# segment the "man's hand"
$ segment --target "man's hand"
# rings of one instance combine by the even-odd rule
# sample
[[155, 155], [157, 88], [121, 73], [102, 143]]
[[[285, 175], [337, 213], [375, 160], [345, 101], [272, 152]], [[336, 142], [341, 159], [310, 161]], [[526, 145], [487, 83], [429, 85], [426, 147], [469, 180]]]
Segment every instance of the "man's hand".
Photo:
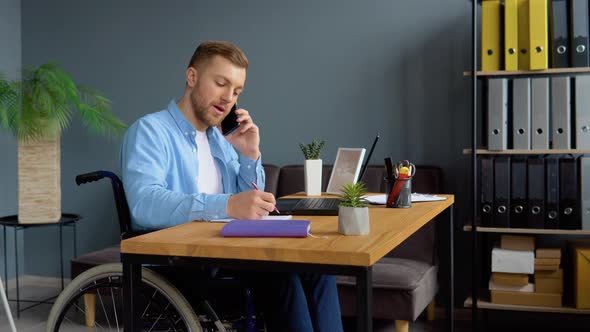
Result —
[[227, 136], [226, 138], [236, 149], [240, 153], [246, 157], [253, 160], [257, 160], [260, 155], [259, 145], [260, 141], [259, 132], [259, 128], [254, 123], [248, 111], [244, 109], [238, 109], [235, 111], [238, 116], [237, 120], [240, 124], [240, 127], [235, 131]]
[[256, 190], [242, 192], [231, 196], [230, 195], [227, 206], [227, 213], [229, 217], [240, 219], [261, 219], [261, 217], [268, 215], [270, 211], [273, 211], [276, 203], [274, 194]]

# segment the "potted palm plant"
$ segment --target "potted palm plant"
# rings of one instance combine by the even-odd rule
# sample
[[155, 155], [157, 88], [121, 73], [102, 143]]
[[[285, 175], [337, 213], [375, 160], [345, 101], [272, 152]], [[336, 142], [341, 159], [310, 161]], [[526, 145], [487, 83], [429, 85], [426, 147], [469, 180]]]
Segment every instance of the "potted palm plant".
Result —
[[307, 144], [299, 143], [300, 148], [305, 157], [304, 170], [305, 193], [309, 196], [314, 196], [321, 195], [322, 173], [322, 161], [320, 158], [320, 154], [326, 142], [325, 140], [319, 141], [315, 139], [311, 143]]
[[342, 194], [340, 201], [338, 217], [338, 232], [345, 235], [364, 235], [368, 234], [370, 230], [368, 206], [368, 201], [362, 197], [367, 193], [364, 183], [360, 182], [355, 183], [349, 183], [344, 185], [341, 190]]
[[99, 134], [121, 134], [127, 127], [111, 113], [110, 101], [97, 91], [79, 85], [53, 61], [37, 67], [24, 69], [20, 81], [9, 80], [0, 75], [0, 126], [12, 131], [18, 139], [18, 214], [19, 224], [58, 222], [61, 216], [60, 141], [61, 132], [69, 125], [72, 112], [76, 111], [85, 125], [92, 131]]

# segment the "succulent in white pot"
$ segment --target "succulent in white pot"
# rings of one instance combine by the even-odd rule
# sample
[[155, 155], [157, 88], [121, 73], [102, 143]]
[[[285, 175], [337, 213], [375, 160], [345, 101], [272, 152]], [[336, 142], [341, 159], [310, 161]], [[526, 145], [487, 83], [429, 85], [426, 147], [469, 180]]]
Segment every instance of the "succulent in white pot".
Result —
[[367, 192], [363, 182], [345, 184], [342, 189], [342, 195], [339, 207], [338, 222], [338, 233], [346, 235], [365, 235], [369, 234], [370, 230], [368, 203], [363, 197]]
[[305, 192], [307, 196], [317, 196], [321, 195], [322, 175], [322, 161], [320, 158], [320, 154], [326, 142], [325, 140], [319, 141], [315, 139], [310, 144], [299, 143], [299, 146], [305, 158], [304, 169], [304, 174]]

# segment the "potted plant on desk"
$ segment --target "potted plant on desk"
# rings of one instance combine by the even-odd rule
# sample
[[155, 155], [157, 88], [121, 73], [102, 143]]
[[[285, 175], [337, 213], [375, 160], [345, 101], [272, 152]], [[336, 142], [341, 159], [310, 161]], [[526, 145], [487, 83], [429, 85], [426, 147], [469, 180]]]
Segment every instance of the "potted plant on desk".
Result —
[[370, 229], [369, 218], [368, 204], [367, 200], [362, 197], [367, 194], [367, 192], [363, 182], [361, 182], [345, 184], [342, 189], [342, 195], [339, 207], [338, 220], [338, 232], [345, 235], [364, 235], [369, 234]]
[[61, 133], [69, 124], [72, 110], [77, 111], [83, 122], [91, 131], [101, 134], [122, 133], [127, 126], [110, 113], [110, 101], [98, 92], [76, 84], [68, 74], [63, 71], [53, 61], [35, 68], [24, 69], [21, 81], [13, 81], [0, 77], [0, 126], [12, 130], [18, 141], [18, 215], [19, 223], [42, 223], [57, 222], [61, 219], [60, 138]]
[[311, 143], [307, 144], [300, 143], [299, 145], [305, 158], [304, 169], [304, 174], [305, 192], [307, 196], [316, 196], [321, 195], [322, 175], [322, 161], [320, 158], [320, 153], [326, 142], [325, 140], [319, 141], [315, 139]]

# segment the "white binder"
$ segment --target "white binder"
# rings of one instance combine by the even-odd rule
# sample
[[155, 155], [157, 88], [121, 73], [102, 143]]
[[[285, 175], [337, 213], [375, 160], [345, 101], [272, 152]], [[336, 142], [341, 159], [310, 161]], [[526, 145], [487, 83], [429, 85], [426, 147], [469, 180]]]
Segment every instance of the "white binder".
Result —
[[513, 149], [522, 149], [527, 150], [531, 149], [531, 136], [530, 132], [531, 116], [531, 103], [530, 78], [518, 78], [513, 80], [512, 89], [513, 89], [512, 106], [512, 129]]
[[549, 136], [548, 132], [549, 126], [549, 78], [533, 78], [531, 81], [531, 144], [533, 150], [540, 149], [549, 149]]
[[488, 124], [488, 150], [507, 150], [507, 79], [501, 79], [495, 78], [488, 80], [487, 110]]
[[551, 80], [551, 127], [552, 149], [571, 149], [571, 108], [570, 85], [570, 77], [553, 77]]
[[575, 99], [574, 103], [575, 111], [575, 147], [578, 149], [590, 149], [590, 94], [587, 93], [590, 91], [590, 76], [577, 76], [575, 79]]

